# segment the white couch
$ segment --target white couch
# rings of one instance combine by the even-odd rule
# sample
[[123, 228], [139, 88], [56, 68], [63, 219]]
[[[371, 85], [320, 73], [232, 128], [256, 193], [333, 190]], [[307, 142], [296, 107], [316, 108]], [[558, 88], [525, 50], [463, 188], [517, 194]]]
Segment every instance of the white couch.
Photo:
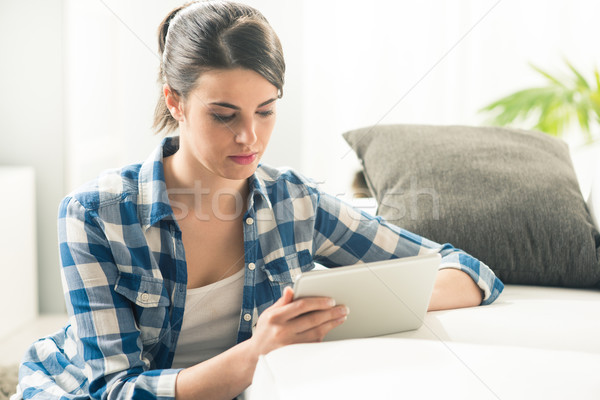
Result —
[[494, 304], [488, 306], [428, 313], [420, 329], [384, 337], [287, 346], [260, 358], [252, 385], [244, 394], [246, 400], [297, 399], [386, 399], [394, 398], [459, 399], [600, 399], [600, 290], [589, 290], [507, 285], [504, 292]]

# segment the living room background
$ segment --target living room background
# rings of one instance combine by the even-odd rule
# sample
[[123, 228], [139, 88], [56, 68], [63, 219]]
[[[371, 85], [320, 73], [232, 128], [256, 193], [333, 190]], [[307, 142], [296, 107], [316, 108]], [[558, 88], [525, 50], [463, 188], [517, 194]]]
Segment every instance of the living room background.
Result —
[[[563, 56], [583, 71], [591, 71], [600, 61], [596, 48], [600, 30], [595, 17], [600, 14], [600, 3], [586, 0], [518, 1], [514, 0], [388, 1], [247, 0], [265, 14], [281, 38], [287, 62], [286, 86], [278, 108], [278, 122], [264, 163], [290, 166], [321, 183], [324, 189], [337, 196], [348, 192], [353, 172], [361, 166], [340, 135], [347, 130], [375, 124], [406, 123], [481, 125], [486, 122], [478, 110], [493, 100], [521, 88], [543, 83], [527, 63], [531, 62], [548, 70], [564, 70]], [[0, 64], [0, 82], [8, 94], [1, 99], [4, 112], [0, 125], [4, 144], [0, 150], [1, 165], [35, 165], [37, 176], [38, 249], [41, 313], [64, 311], [56, 245], [56, 208], [62, 196], [105, 169], [143, 160], [162, 138], [151, 133], [152, 116], [159, 89], [157, 83], [156, 28], [166, 13], [181, 1], [135, 0], [34, 0], [25, 3], [14, 0], [0, 2], [0, 42], [6, 62]]]

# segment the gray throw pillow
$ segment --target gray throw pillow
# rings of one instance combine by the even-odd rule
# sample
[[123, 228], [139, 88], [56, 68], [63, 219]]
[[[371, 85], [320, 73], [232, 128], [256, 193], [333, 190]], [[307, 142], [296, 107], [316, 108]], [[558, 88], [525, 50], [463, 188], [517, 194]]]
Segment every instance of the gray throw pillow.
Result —
[[379, 203], [378, 215], [403, 228], [440, 243], [449, 243], [471, 254], [490, 266], [504, 283], [574, 287], [600, 287], [600, 235], [595, 228], [581, 193], [566, 144], [543, 133], [491, 127], [389, 125], [363, 128], [345, 133], [344, 137], [362, 161], [367, 182]]

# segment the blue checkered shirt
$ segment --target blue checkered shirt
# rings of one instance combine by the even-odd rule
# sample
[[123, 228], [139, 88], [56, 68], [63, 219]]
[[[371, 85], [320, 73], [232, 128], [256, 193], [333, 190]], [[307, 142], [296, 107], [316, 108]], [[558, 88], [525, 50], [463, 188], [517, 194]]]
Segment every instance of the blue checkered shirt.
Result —
[[[70, 320], [68, 325], [55, 334], [35, 342], [27, 352], [20, 368], [20, 381], [16, 398], [155, 398], [174, 399], [177, 369], [171, 367], [184, 313], [187, 272], [181, 233], [168, 200], [162, 160], [178, 150], [178, 138], [167, 138], [145, 162], [106, 172], [62, 201], [59, 210], [59, 235], [62, 278]], [[312, 183], [291, 170], [280, 170], [261, 165], [249, 180], [250, 193], [244, 220], [245, 273], [242, 306], [239, 323], [238, 342], [248, 339], [259, 315], [279, 298], [284, 287], [292, 284], [299, 274], [314, 268], [315, 262], [331, 267], [439, 252], [442, 256], [442, 268], [455, 268], [467, 272], [484, 292], [483, 305], [493, 302], [503, 289], [503, 285], [486, 265], [449, 245], [437, 244], [354, 209], [334, 197], [324, 194]]]

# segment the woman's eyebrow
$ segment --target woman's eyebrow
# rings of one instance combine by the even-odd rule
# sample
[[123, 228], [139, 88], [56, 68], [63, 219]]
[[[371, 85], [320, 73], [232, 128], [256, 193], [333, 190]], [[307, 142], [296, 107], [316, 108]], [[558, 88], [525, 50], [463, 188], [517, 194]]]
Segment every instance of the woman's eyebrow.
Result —
[[258, 105], [258, 107], [261, 107], [271, 103], [277, 100], [279, 98], [275, 97], [277, 98], [272, 98]]
[[[240, 107], [234, 105], [229, 103], [223, 102], [213, 102], [208, 104], [213, 105], [229, 108], [236, 110], [240, 110]], [[271, 103], [277, 100], [277, 98], [272, 98], [268, 100], [260, 104], [259, 104], [257, 108], [259, 108]]]

